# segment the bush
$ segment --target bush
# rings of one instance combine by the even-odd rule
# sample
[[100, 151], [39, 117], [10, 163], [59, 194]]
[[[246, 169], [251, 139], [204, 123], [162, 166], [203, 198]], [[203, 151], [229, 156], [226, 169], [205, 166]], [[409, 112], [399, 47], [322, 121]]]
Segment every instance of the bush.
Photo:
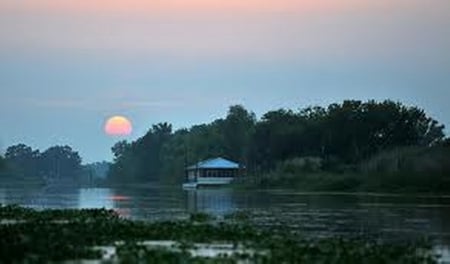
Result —
[[371, 190], [394, 191], [400, 191], [439, 192], [450, 191], [450, 148], [442, 146], [436, 146], [434, 147], [410, 147], [398, 148], [378, 154], [367, 161], [361, 164], [360, 168], [362, 173], [366, 176], [365, 188]]
[[323, 162], [321, 158], [317, 157], [295, 157], [297, 158], [290, 159], [285, 161], [278, 164], [278, 170], [283, 172], [284, 173], [288, 173], [309, 172], [316, 172], [321, 171]]

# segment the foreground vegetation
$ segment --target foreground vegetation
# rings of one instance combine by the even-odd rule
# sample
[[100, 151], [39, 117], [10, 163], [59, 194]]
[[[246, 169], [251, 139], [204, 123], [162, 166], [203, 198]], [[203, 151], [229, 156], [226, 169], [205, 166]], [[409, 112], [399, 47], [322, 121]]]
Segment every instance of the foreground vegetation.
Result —
[[[337, 238], [306, 240], [299, 234], [281, 228], [259, 229], [246, 223], [244, 215], [237, 214], [226, 217], [226, 222], [220, 221], [209, 216], [201, 214], [192, 215], [189, 220], [172, 222], [140, 222], [123, 219], [111, 210], [49, 210], [39, 211], [13, 206], [1, 206], [0, 211], [0, 263], [43, 263], [51, 261], [58, 261], [89, 259], [101, 259], [103, 254], [100, 246], [114, 246], [117, 254], [108, 262], [132, 263], [235, 263], [240, 260], [250, 263], [398, 263], [435, 263], [437, 259], [425, 243], [406, 244], [361, 240], [349, 240]], [[197, 242], [210, 243], [230, 243], [234, 249], [243, 247], [251, 249], [242, 253], [224, 254], [213, 257], [195, 256], [191, 254]], [[163, 240], [179, 241], [172, 248], [151, 247], [142, 242], [148, 241]]]

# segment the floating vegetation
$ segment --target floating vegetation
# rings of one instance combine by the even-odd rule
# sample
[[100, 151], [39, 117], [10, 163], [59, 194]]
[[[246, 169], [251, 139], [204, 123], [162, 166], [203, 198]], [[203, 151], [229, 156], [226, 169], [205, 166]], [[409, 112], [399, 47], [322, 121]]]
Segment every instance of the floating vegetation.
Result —
[[189, 218], [191, 222], [206, 222], [214, 219], [215, 218], [210, 215], [205, 213], [201, 213], [202, 212], [198, 213], [192, 213]]
[[353, 239], [330, 238], [324, 239], [307, 239], [298, 234], [282, 228], [260, 229], [240, 219], [248, 219], [248, 212], [227, 217], [222, 222], [206, 214], [196, 214], [186, 221], [145, 222], [128, 220], [120, 217], [114, 211], [102, 209], [82, 210], [44, 210], [40, 211], [16, 206], [0, 206], [0, 220], [5, 223], [0, 225], [0, 263], [43, 263], [51, 261], [58, 262], [74, 260], [90, 260], [109, 261], [116, 263], [328, 263], [437, 263], [437, 258], [426, 243], [393, 243]]
[[242, 221], [246, 221], [250, 220], [252, 215], [251, 212], [242, 210], [239, 210], [227, 215], [226, 214], [224, 218], [228, 220]]

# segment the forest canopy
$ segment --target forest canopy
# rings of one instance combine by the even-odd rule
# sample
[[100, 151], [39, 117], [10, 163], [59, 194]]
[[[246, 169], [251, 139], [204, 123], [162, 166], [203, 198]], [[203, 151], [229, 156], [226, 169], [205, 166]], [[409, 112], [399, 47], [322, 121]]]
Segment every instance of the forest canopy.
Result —
[[267, 112], [260, 119], [252, 112], [239, 105], [231, 106], [225, 118], [220, 118], [207, 124], [195, 125], [187, 129], [173, 130], [172, 125], [168, 123], [154, 124], [145, 135], [132, 142], [120, 141], [113, 146], [114, 161], [109, 172], [109, 181], [114, 182], [127, 182], [164, 181], [177, 182], [182, 181], [185, 166], [207, 158], [221, 156], [238, 162], [245, 165], [249, 174], [271, 172], [281, 162], [301, 157], [312, 157], [320, 159], [326, 169], [331, 170], [341, 167], [350, 167], [384, 151], [400, 147], [414, 146], [419, 147], [429, 147], [442, 144], [445, 139], [444, 126], [426, 114], [424, 110], [388, 100], [383, 102], [347, 100], [324, 107], [319, 106], [302, 108], [298, 110], [280, 109]]
[[69, 180], [73, 182], [77, 181], [81, 172], [81, 156], [69, 146], [54, 146], [49, 148], [42, 152], [24, 144], [17, 144], [7, 148], [3, 162], [3, 169], [7, 171], [11, 178], [18, 180], [23, 180], [39, 182], [45, 182], [59, 180]]

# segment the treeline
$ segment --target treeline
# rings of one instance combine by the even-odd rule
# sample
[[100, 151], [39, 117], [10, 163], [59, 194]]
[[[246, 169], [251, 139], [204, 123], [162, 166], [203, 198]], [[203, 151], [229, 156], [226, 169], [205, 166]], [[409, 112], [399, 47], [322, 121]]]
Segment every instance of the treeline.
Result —
[[377, 154], [398, 147], [413, 146], [426, 148], [444, 143], [444, 127], [419, 108], [406, 106], [398, 102], [388, 101], [381, 102], [348, 100], [341, 103], [332, 104], [327, 107], [308, 107], [297, 110], [281, 109], [267, 112], [258, 120], [254, 114], [240, 105], [231, 106], [225, 118], [218, 119], [208, 124], [196, 125], [188, 129], [173, 130], [169, 123], [154, 124], [144, 136], [132, 142], [121, 141], [113, 146], [114, 162], [109, 173], [109, 181], [116, 182], [168, 181], [173, 182], [183, 181], [184, 166], [211, 157], [222, 156], [245, 165], [249, 175], [269, 175], [284, 162], [295, 159], [304, 165], [307, 159], [306, 167], [314, 167], [318, 170], [331, 171], [340, 171], [353, 168]]
[[6, 164], [3, 157], [0, 155], [0, 172], [4, 171], [6, 166]]
[[17, 144], [7, 148], [4, 158], [4, 168], [10, 175], [10, 180], [24, 180], [41, 181], [43, 182], [49, 180], [68, 179], [75, 180], [81, 171], [81, 158], [78, 153], [68, 146], [53, 146], [42, 152], [24, 144]]
[[100, 184], [104, 181], [108, 172], [110, 163], [106, 162], [99, 162], [90, 164], [82, 165], [82, 160], [78, 152], [73, 150], [70, 146], [53, 146], [42, 152], [24, 144], [17, 144], [7, 148], [4, 157], [0, 157], [0, 180], [5, 183], [17, 183], [46, 184], [57, 183], [77, 185]]

